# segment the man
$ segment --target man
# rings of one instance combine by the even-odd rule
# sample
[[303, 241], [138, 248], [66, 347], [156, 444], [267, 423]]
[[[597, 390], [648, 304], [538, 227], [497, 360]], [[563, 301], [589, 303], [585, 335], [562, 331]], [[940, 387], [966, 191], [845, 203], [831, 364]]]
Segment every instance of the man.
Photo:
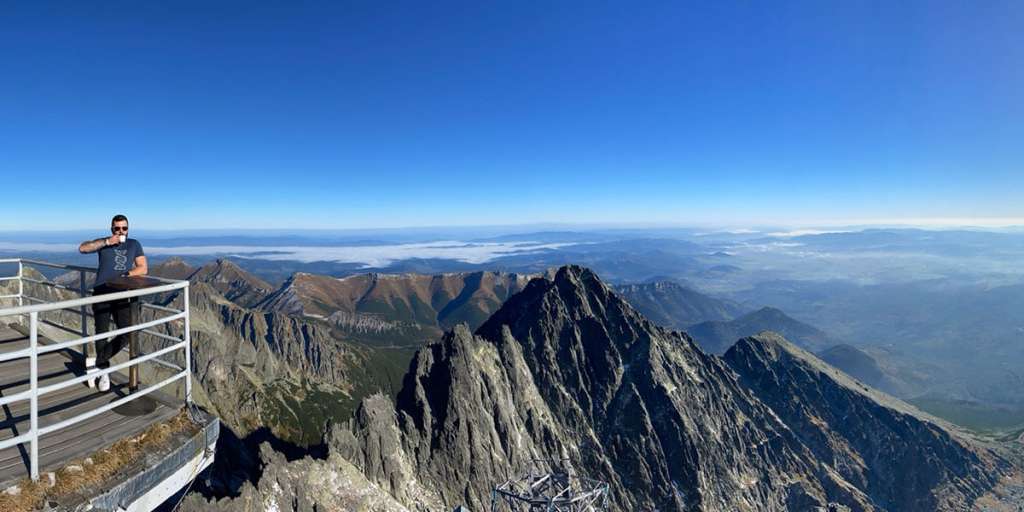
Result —
[[[78, 247], [81, 254], [98, 252], [98, 267], [92, 295], [98, 295], [114, 292], [105, 284], [114, 277], [144, 275], [148, 273], [147, 261], [140, 243], [136, 239], [127, 238], [128, 230], [128, 220], [126, 216], [119, 214], [113, 217], [111, 223], [112, 236], [84, 242]], [[110, 331], [111, 317], [118, 328], [129, 327], [131, 320], [129, 300], [97, 303], [92, 306], [96, 334]], [[96, 342], [96, 367], [103, 369], [109, 368], [111, 359], [128, 343], [130, 336], [123, 334], [110, 339], [101, 339]], [[110, 387], [109, 374], [104, 374], [99, 380], [97, 387], [102, 392], [108, 391]], [[94, 383], [90, 380], [90, 387]]]

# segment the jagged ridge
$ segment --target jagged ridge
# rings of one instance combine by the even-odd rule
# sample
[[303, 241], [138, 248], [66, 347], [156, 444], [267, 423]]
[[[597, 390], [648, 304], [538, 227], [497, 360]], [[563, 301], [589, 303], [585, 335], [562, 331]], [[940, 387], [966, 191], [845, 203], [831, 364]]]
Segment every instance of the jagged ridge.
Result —
[[617, 510], [671, 510], [714, 509], [784, 510], [841, 501], [858, 510], [870, 510], [865, 496], [830, 472], [816, 466], [813, 456], [768, 408], [742, 387], [722, 361], [704, 354], [684, 334], [665, 331], [643, 318], [586, 269], [565, 266], [550, 280], [534, 279], [473, 334], [460, 327], [418, 353], [393, 412], [378, 400], [364, 403], [353, 428], [337, 432], [334, 443], [376, 482], [407, 504], [467, 504], [472, 509], [484, 510], [491, 486], [523, 468], [527, 459], [557, 456], [563, 446], [577, 467], [609, 483]]
[[753, 389], [814, 452], [817, 457], [870, 496], [878, 507], [888, 510], [967, 510], [975, 500], [993, 487], [1006, 468], [1004, 462], [951, 432], [953, 427], [856, 381], [774, 333], [764, 333], [741, 339], [723, 357], [739, 374], [743, 383]]

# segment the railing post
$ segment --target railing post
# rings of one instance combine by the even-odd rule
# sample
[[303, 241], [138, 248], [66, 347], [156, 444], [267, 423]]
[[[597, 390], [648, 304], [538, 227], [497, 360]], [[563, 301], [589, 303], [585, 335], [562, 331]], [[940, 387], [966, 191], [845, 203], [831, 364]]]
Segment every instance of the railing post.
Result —
[[18, 301], [19, 307], [24, 305], [23, 297], [24, 293], [23, 280], [23, 269], [24, 269], [22, 261], [19, 258], [18, 263]]
[[[83, 305], [84, 306], [80, 306], [80, 332], [82, 337], [88, 337], [87, 311], [87, 307]], [[79, 287], [80, 297], [86, 297], [86, 280], [85, 271], [79, 269]], [[90, 343], [88, 343], [83, 346], [83, 354], [87, 362], [91, 352], [95, 354], [95, 350], [90, 350]]]
[[38, 481], [39, 477], [39, 463], [38, 450], [39, 446], [38, 423], [38, 355], [37, 351], [38, 333], [38, 312], [34, 311], [30, 313], [30, 387], [31, 391], [30, 404], [30, 429], [31, 433], [30, 448], [30, 473], [33, 481]]
[[190, 320], [189, 293], [189, 287], [187, 283], [183, 289], [184, 323], [185, 358], [185, 384], [186, 388], [185, 393], [185, 399], [186, 403], [191, 403], [192, 399], [191, 362]]

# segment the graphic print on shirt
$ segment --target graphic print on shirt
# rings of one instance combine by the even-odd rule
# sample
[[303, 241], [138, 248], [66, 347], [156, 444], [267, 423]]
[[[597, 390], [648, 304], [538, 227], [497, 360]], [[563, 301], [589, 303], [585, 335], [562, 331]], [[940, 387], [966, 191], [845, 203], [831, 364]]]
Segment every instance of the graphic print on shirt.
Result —
[[128, 256], [127, 258], [128, 249], [119, 249], [115, 248], [114, 251], [115, 255], [114, 260], [114, 271], [124, 271], [128, 270], [127, 268]]

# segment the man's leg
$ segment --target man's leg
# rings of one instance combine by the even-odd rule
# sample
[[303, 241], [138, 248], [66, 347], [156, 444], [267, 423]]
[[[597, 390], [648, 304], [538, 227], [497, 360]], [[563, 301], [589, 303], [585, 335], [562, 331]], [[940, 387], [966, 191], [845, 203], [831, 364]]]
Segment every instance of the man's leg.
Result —
[[[112, 304], [112, 313], [115, 322], [118, 328], [124, 328], [132, 325], [131, 316], [131, 304], [129, 300], [119, 300]], [[123, 334], [114, 338], [109, 347], [108, 367], [109, 365], [109, 360], [122, 350], [127, 345], [130, 340], [130, 334]]]
[[[95, 329], [96, 334], [105, 332], [109, 330], [111, 317], [110, 303], [97, 303], [92, 305]], [[109, 366], [109, 356], [107, 350], [110, 341], [106, 338], [100, 338], [95, 343], [96, 351], [95, 368], [90, 368], [87, 361], [86, 372], [96, 371], [96, 368], [105, 368]], [[87, 381], [89, 387], [95, 387], [96, 383], [95, 379]]]
[[[103, 369], [109, 368], [111, 359], [124, 348], [131, 336], [127, 334], [122, 334], [110, 339], [104, 339], [102, 345], [97, 344], [97, 367]], [[123, 328], [131, 325], [130, 302], [126, 300], [119, 300], [108, 303], [107, 317], [112, 316], [117, 328]], [[110, 390], [110, 378], [108, 373], [98, 378], [97, 388], [101, 393]]]

